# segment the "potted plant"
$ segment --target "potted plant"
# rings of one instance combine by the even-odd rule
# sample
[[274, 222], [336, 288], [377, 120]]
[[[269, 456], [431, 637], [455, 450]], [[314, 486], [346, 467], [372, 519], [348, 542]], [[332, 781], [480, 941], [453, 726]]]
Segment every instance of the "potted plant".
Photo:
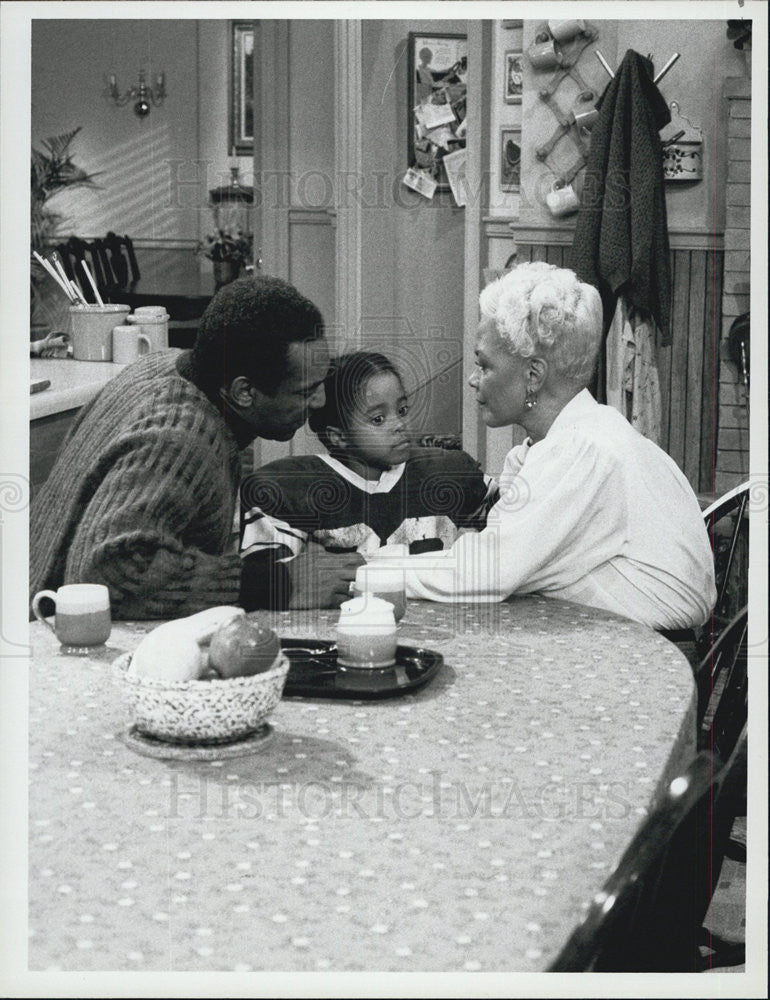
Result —
[[251, 263], [252, 257], [253, 235], [240, 230], [233, 236], [227, 229], [218, 229], [215, 234], [205, 236], [205, 243], [199, 244], [199, 251], [213, 262], [215, 283], [218, 287], [228, 283], [237, 278], [243, 266]]
[[[95, 174], [89, 173], [73, 163], [70, 151], [71, 142], [81, 129], [78, 127], [70, 132], [47, 138], [41, 143], [42, 149], [31, 148], [31, 249], [43, 254], [47, 246], [66, 219], [50, 207], [49, 201], [63, 190], [79, 187], [97, 187], [94, 181]], [[56, 309], [47, 307], [42, 290], [47, 277], [42, 267], [32, 257], [31, 262], [31, 300], [33, 316], [42, 316], [41, 321], [31, 323], [37, 333], [56, 324]]]

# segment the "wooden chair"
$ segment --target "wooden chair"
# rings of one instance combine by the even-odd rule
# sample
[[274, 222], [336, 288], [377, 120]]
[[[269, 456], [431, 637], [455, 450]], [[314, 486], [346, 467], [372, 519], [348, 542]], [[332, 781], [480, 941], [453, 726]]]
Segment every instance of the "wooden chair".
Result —
[[745, 961], [745, 949], [739, 944], [703, 957], [699, 946], [713, 948], [716, 942], [702, 926], [720, 871], [733, 820], [746, 789], [747, 739], [745, 727], [726, 766], [710, 753], [700, 752], [688, 769], [670, 783], [663, 801], [645, 821], [600, 893], [594, 898], [582, 923], [577, 927], [548, 971], [567, 972], [694, 972]]
[[119, 236], [110, 230], [103, 241], [105, 250], [108, 254], [113, 275], [119, 289], [128, 289], [134, 286], [139, 280], [141, 276], [132, 241], [128, 236]]
[[748, 518], [749, 482], [745, 482], [727, 493], [704, 511], [703, 515], [707, 531], [710, 537], [714, 556], [717, 599], [710, 621], [698, 632], [696, 644], [697, 658], [701, 660], [706, 657], [725, 628], [748, 602]]
[[110, 301], [116, 287], [116, 282], [102, 241], [96, 240], [89, 242], [72, 235], [66, 244], [56, 248], [60, 255], [67, 258], [66, 271], [68, 266], [80, 285], [88, 302], [95, 302], [96, 298], [83, 270], [81, 262], [87, 263], [100, 294], [105, 302]]

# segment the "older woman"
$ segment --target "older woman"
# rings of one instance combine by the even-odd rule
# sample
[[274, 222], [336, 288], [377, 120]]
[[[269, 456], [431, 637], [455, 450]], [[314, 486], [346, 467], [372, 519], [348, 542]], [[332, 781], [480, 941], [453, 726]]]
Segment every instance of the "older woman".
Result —
[[500, 496], [482, 532], [464, 534], [446, 553], [405, 558], [407, 596], [438, 601], [500, 601], [514, 593], [541, 593], [612, 611], [656, 628], [675, 629], [697, 626], [706, 620], [715, 599], [713, 558], [697, 500], [683, 473], [666, 453], [631, 427], [619, 412], [597, 403], [588, 391], [601, 340], [603, 308], [596, 288], [579, 282], [573, 272], [542, 263], [522, 264], [483, 290], [474, 370], [469, 380], [485, 423], [492, 428], [520, 424], [529, 438], [507, 454], [500, 482]]

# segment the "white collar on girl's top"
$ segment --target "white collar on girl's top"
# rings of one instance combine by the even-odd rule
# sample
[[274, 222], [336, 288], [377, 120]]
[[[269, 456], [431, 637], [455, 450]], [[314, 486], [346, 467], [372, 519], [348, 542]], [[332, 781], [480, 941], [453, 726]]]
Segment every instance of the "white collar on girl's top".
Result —
[[399, 481], [403, 474], [406, 463], [402, 463], [383, 472], [377, 481], [365, 479], [329, 454], [319, 454], [318, 457], [348, 482], [360, 490], [369, 494], [384, 493], [389, 493]]

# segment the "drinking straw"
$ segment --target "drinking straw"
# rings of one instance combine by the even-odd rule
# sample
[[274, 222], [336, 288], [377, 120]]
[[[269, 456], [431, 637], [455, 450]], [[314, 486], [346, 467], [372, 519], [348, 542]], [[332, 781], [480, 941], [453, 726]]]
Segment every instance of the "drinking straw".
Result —
[[73, 274], [73, 282], [80, 298], [83, 304], [87, 304], [87, 302], [83, 290], [82, 286], [76, 274]]
[[85, 272], [99, 305], [103, 306], [104, 303], [85, 259], [81, 259], [81, 263], [82, 267]]
[[55, 250], [50, 257], [63, 282], [66, 289], [69, 289], [71, 299], [72, 295], [71, 283]]
[[68, 283], [64, 283], [56, 270], [47, 259], [43, 258], [37, 251], [33, 251], [33, 254], [36, 259], [64, 292], [71, 301], [73, 301], [72, 293]]
[[75, 304], [86, 304], [85, 299], [82, 295], [82, 293], [77, 284], [74, 280], [69, 280], [69, 285], [75, 297]]

